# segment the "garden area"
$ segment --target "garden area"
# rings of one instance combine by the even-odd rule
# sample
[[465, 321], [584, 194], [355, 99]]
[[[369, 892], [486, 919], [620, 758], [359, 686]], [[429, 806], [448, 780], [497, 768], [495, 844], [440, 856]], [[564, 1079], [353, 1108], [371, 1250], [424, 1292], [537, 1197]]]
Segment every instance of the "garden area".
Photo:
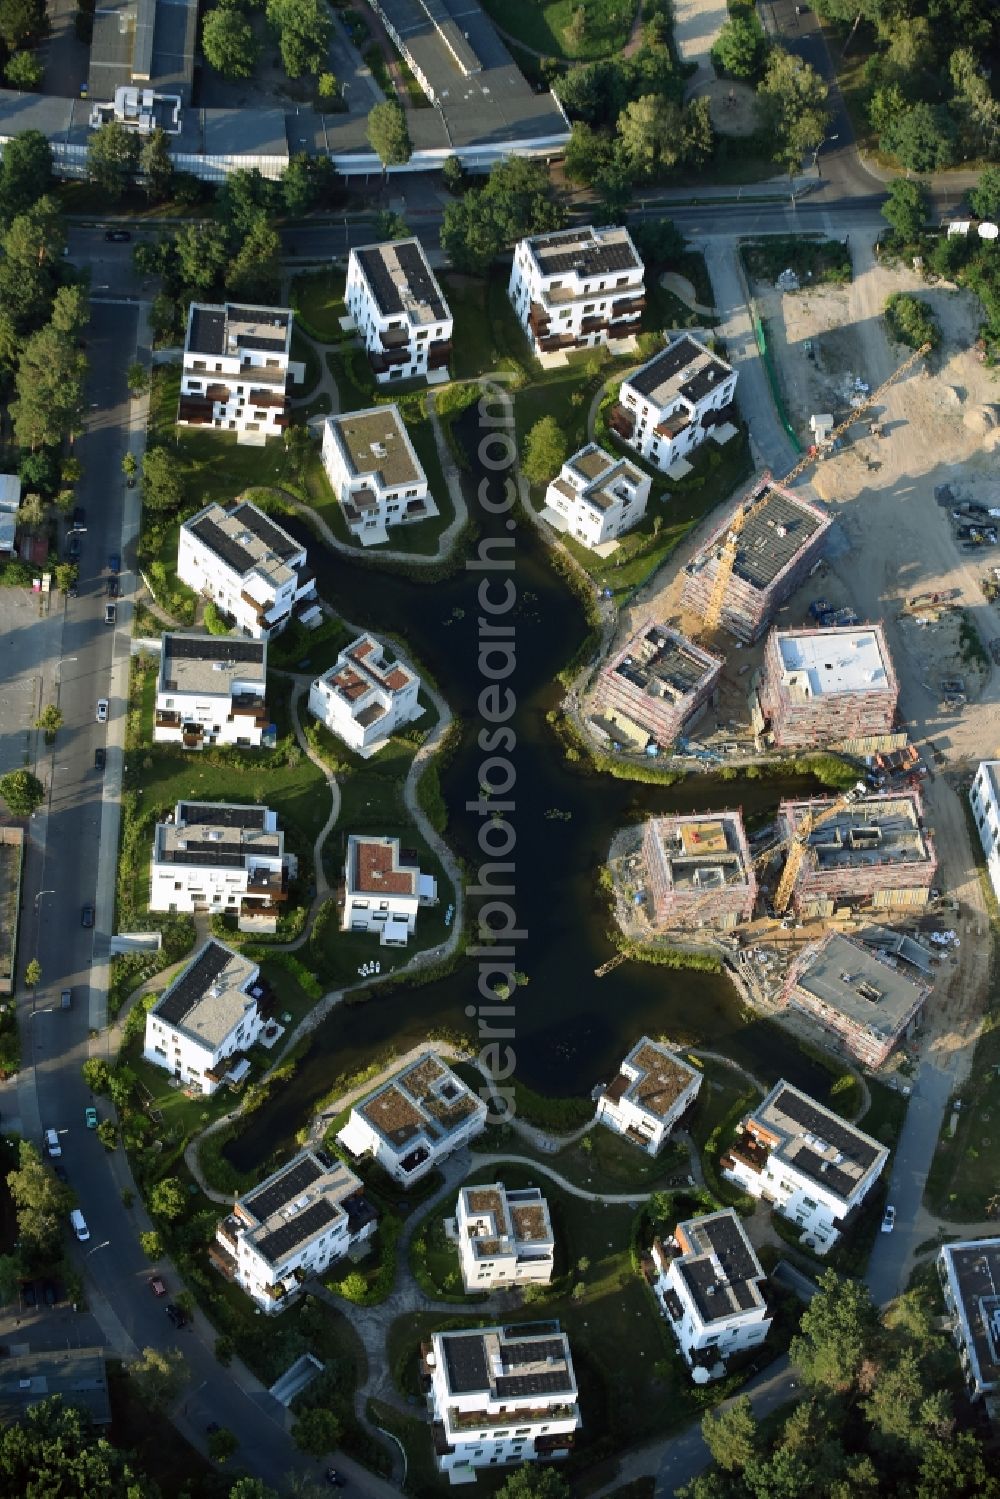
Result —
[[484, 8], [501, 31], [528, 50], [549, 58], [580, 61], [612, 56], [621, 51], [628, 39], [637, 8], [637, 0], [544, 0], [538, 5], [529, 0], [484, 0]]

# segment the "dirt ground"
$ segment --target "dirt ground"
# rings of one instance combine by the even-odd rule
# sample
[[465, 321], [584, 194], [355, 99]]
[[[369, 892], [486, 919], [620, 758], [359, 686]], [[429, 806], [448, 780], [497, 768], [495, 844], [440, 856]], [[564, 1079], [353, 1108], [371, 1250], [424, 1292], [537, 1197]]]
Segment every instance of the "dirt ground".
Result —
[[722, 135], [734, 137], [743, 137], [752, 135], [757, 125], [756, 95], [751, 87], [736, 80], [713, 79], [695, 88], [694, 93], [698, 96], [707, 95], [709, 99], [712, 125], [716, 132]]

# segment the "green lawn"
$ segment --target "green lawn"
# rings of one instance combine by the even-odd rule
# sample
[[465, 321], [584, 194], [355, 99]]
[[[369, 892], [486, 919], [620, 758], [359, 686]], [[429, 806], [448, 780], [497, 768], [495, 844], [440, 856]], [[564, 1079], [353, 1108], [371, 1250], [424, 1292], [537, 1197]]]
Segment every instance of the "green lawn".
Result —
[[[635, 0], [585, 0], [581, 6], [577, 0], [544, 0], [540, 5], [528, 0], [485, 0], [485, 9], [497, 25], [526, 47], [549, 57], [579, 60], [610, 57], [621, 50], [627, 40], [636, 9]], [[582, 21], [576, 20], [578, 12], [582, 14]]]
[[292, 283], [290, 300], [303, 331], [323, 342], [338, 342], [347, 336], [338, 321], [348, 313], [344, 299], [346, 276], [341, 270], [328, 269], [297, 274]]
[[952, 1135], [952, 1110], [947, 1111], [931, 1168], [928, 1174], [925, 1194], [928, 1208], [945, 1218], [970, 1221], [985, 1219], [988, 1202], [995, 1201], [1000, 1187], [997, 1165], [996, 1124], [1000, 1114], [1000, 1009], [994, 1007], [986, 1013], [969, 1076], [958, 1095], [961, 1105]]
[[304, 335], [303, 331], [297, 325], [293, 325], [290, 355], [291, 361], [304, 364], [304, 380], [300, 383], [292, 383], [289, 388], [293, 398], [302, 398], [310, 395], [322, 377], [322, 366], [319, 354], [312, 340]]

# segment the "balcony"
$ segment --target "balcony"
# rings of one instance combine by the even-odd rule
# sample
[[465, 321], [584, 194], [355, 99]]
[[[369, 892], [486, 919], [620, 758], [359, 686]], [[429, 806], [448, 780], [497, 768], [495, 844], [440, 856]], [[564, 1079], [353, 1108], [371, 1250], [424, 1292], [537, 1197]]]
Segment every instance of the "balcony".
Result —
[[177, 417], [178, 422], [194, 425], [210, 425], [214, 418], [214, 405], [212, 401], [200, 396], [192, 396], [182, 395], [179, 401]]
[[273, 409], [283, 409], [285, 405], [285, 398], [283, 393], [272, 393], [265, 390], [252, 388], [246, 398], [248, 405], [258, 408]]
[[208, 1255], [209, 1263], [229, 1280], [234, 1281], [237, 1275], [238, 1267], [236, 1259], [218, 1242], [214, 1242], [208, 1246]]
[[388, 352], [408, 348], [411, 340], [410, 329], [405, 328], [389, 328], [379, 331], [378, 335], [382, 352]]
[[[216, 1230], [217, 1238], [225, 1246], [231, 1246], [231, 1250], [235, 1251], [238, 1247], [238, 1235], [241, 1228], [245, 1226], [236, 1216], [231, 1214], [218, 1224]], [[225, 1252], [230, 1252], [228, 1247]]]
[[488, 1430], [492, 1427], [526, 1426], [532, 1424], [548, 1424], [559, 1421], [579, 1419], [578, 1407], [574, 1404], [554, 1404], [528, 1409], [516, 1405], [504, 1411], [462, 1411], [454, 1408], [447, 1410], [445, 1428], [453, 1432], [479, 1429]]
[[428, 370], [434, 370], [446, 367], [450, 361], [452, 350], [452, 344], [450, 340], [438, 340], [431, 343], [428, 353]]
[[184, 723], [182, 727], [182, 743], [184, 747], [193, 748], [200, 748], [203, 742], [205, 730], [203, 725], [192, 723]]
[[550, 316], [547, 309], [532, 301], [528, 321], [531, 331], [536, 338], [541, 339], [548, 334], [550, 326]]
[[262, 896], [273, 902], [280, 902], [288, 899], [287, 880], [284, 870], [278, 871], [250, 868], [246, 890], [248, 896]]
[[411, 362], [412, 356], [410, 349], [407, 345], [398, 351], [385, 352], [369, 351], [369, 358], [370, 365], [376, 374], [385, 373], [394, 368], [401, 368]]
[[260, 384], [284, 387], [286, 383], [286, 372], [278, 370], [269, 370], [254, 364], [250, 361], [243, 361], [240, 366], [238, 377], [241, 383], [250, 384]]
[[655, 434], [672, 440], [693, 423], [693, 415], [685, 409], [671, 414], [655, 427]]
[[182, 721], [180, 713], [172, 710], [155, 709], [154, 728], [180, 730]]
[[617, 402], [612, 408], [608, 418], [608, 424], [615, 433], [625, 441], [631, 441], [635, 430], [635, 417]]
[[641, 315], [646, 306], [646, 300], [642, 297], [623, 298], [613, 302], [611, 306], [611, 316], [612, 320], [620, 318], [633, 318]]
[[216, 402], [224, 405], [228, 403], [231, 398], [231, 392], [229, 386], [223, 383], [216, 382], [208, 385], [205, 394], [205, 398], [210, 402]]

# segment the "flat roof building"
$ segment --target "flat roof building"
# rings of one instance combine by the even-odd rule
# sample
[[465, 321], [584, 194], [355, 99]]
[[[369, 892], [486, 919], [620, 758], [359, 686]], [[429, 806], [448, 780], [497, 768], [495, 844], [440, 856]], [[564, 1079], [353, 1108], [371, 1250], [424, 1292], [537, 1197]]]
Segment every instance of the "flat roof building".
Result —
[[466, 1291], [471, 1294], [519, 1284], [548, 1284], [552, 1277], [554, 1261], [554, 1237], [547, 1203], [537, 1187], [508, 1190], [501, 1182], [461, 1188], [457, 1201], [455, 1227], [461, 1270]]
[[89, 100], [111, 101], [119, 88], [145, 84], [160, 94], [176, 95], [184, 106], [189, 103], [192, 89], [198, 9], [196, 0], [104, 0], [94, 13], [87, 90]]
[[363, 339], [378, 383], [423, 377], [434, 381], [447, 380], [453, 323], [449, 307], [418, 239], [412, 238], [351, 249], [344, 297], [348, 311]]
[[595, 1119], [639, 1145], [650, 1155], [656, 1155], [664, 1145], [671, 1131], [697, 1096], [702, 1080], [702, 1073], [667, 1047], [644, 1035], [624, 1058], [618, 1075], [599, 1094]]
[[366, 633], [341, 650], [334, 665], [310, 684], [308, 710], [333, 733], [366, 758], [385, 746], [394, 733], [423, 713], [419, 703], [420, 678], [373, 636]]
[[174, 742], [195, 750], [212, 744], [260, 747], [269, 724], [265, 698], [267, 639], [251, 640], [184, 632], [173, 632], [162, 635], [154, 721], [154, 742]]
[[774, 613], [796, 589], [822, 552], [832, 518], [806, 499], [780, 487], [765, 477], [749, 497], [739, 500], [687, 566], [681, 601], [683, 606], [704, 619], [713, 594], [724, 543], [738, 511], [753, 511], [740, 531], [734, 567], [728, 581], [722, 607], [721, 624], [740, 640], [749, 643], [760, 637]]
[[696, 1383], [702, 1384], [725, 1375], [727, 1359], [763, 1343], [772, 1322], [761, 1286], [766, 1277], [738, 1216], [731, 1207], [680, 1223], [666, 1245], [655, 1239], [650, 1253], [657, 1273], [653, 1283], [653, 1291]]
[[323, 428], [322, 453], [324, 467], [349, 529], [365, 546], [385, 543], [392, 527], [435, 517], [439, 512], [429, 492], [427, 480], [396, 404], [379, 406], [327, 418]]
[[904, 974], [894, 960], [884, 961], [873, 950], [835, 932], [818, 944], [805, 947], [790, 967], [781, 992], [783, 1002], [817, 1020], [824, 1029], [834, 1034], [859, 1061], [874, 1069], [882, 1065], [899, 1042], [917, 1028], [930, 987]]
[[652, 480], [628, 460], [616, 458], [592, 442], [570, 457], [547, 487], [542, 517], [557, 530], [568, 534], [583, 545], [593, 548], [603, 545], [635, 527], [644, 517]]
[[273, 933], [288, 895], [288, 878], [297, 868], [294, 856], [285, 854], [283, 833], [277, 829], [277, 814], [264, 806], [181, 801], [166, 821], [156, 823], [151, 868], [150, 910], [172, 912], [204, 911], [237, 917], [240, 931]]
[[751, 918], [758, 886], [740, 812], [725, 811], [704, 816], [684, 815], [647, 819], [643, 835], [642, 859], [650, 917], [654, 925], [681, 928], [714, 927], [726, 929]]
[[1000, 901], [1000, 760], [983, 760], [979, 765], [969, 791], [971, 808], [986, 859], [987, 871], [996, 896]]
[[937, 856], [932, 836], [923, 826], [923, 802], [918, 790], [871, 794], [840, 808], [833, 816], [827, 815], [836, 802], [831, 797], [780, 803], [778, 817], [779, 836], [787, 843], [798, 834], [807, 817], [824, 818], [807, 836], [804, 857], [800, 860], [792, 894], [795, 909], [805, 916], [831, 916], [837, 903], [845, 902], [886, 907], [918, 908], [927, 903], [937, 870]]
[[587, 225], [521, 239], [515, 248], [507, 295], [536, 356], [595, 346], [636, 335], [645, 303], [644, 266], [627, 229], [621, 226], [594, 227]]
[[971, 1398], [995, 1399], [1000, 1393], [1000, 1236], [943, 1245], [936, 1264], [962, 1367]]
[[623, 737], [641, 743], [651, 740], [667, 748], [695, 722], [715, 695], [723, 664], [722, 660], [668, 626], [646, 622], [602, 668], [594, 694], [595, 707], [610, 721], [612, 732], [617, 724], [623, 729]]
[[28, 1352], [12, 1352], [0, 1361], [0, 1421], [7, 1427], [20, 1420], [32, 1407], [53, 1396], [59, 1396], [64, 1404], [81, 1410], [90, 1422], [98, 1426], [109, 1426], [112, 1418], [106, 1374], [105, 1351], [102, 1347], [69, 1347], [62, 1349], [34, 1349]]
[[771, 631], [766, 644], [758, 694], [763, 719], [777, 747], [790, 749], [828, 747], [857, 738], [874, 737], [890, 733], [895, 720], [898, 686], [881, 624], [875, 626]]
[[336, 1138], [356, 1158], [369, 1152], [397, 1180], [407, 1186], [428, 1173], [436, 1163], [483, 1130], [488, 1107], [430, 1050], [409, 1064], [390, 1080], [353, 1106], [347, 1123]]
[[725, 423], [725, 415], [735, 396], [736, 374], [732, 367], [689, 334], [682, 334], [644, 365], [623, 379], [617, 401], [608, 416], [611, 429], [650, 463], [665, 473], [703, 443], [713, 428]]
[[210, 1096], [230, 1074], [232, 1067], [256, 1041], [274, 1000], [270, 990], [261, 979], [258, 965], [214, 939], [209, 939], [147, 1013], [143, 1056], [148, 1063], [172, 1072], [177, 1081]]
[[250, 501], [241, 501], [227, 510], [214, 501], [181, 524], [178, 542], [177, 573], [179, 580], [210, 601], [250, 638], [259, 639], [279, 633], [294, 616], [307, 626], [317, 624], [321, 617], [314, 572], [307, 565], [307, 550], [278, 523]]
[[345, 871], [343, 930], [378, 933], [381, 946], [404, 946], [415, 930], [418, 909], [436, 904], [438, 899], [436, 880], [432, 875], [421, 873], [414, 850], [401, 850], [399, 839], [392, 836], [351, 834], [348, 838]]
[[288, 387], [292, 373], [301, 380], [302, 368], [289, 362], [293, 316], [290, 309], [228, 303], [219, 305], [192, 303], [189, 309], [177, 419], [179, 424], [189, 424], [236, 432], [238, 442], [263, 446], [268, 436], [278, 435], [287, 425]]

